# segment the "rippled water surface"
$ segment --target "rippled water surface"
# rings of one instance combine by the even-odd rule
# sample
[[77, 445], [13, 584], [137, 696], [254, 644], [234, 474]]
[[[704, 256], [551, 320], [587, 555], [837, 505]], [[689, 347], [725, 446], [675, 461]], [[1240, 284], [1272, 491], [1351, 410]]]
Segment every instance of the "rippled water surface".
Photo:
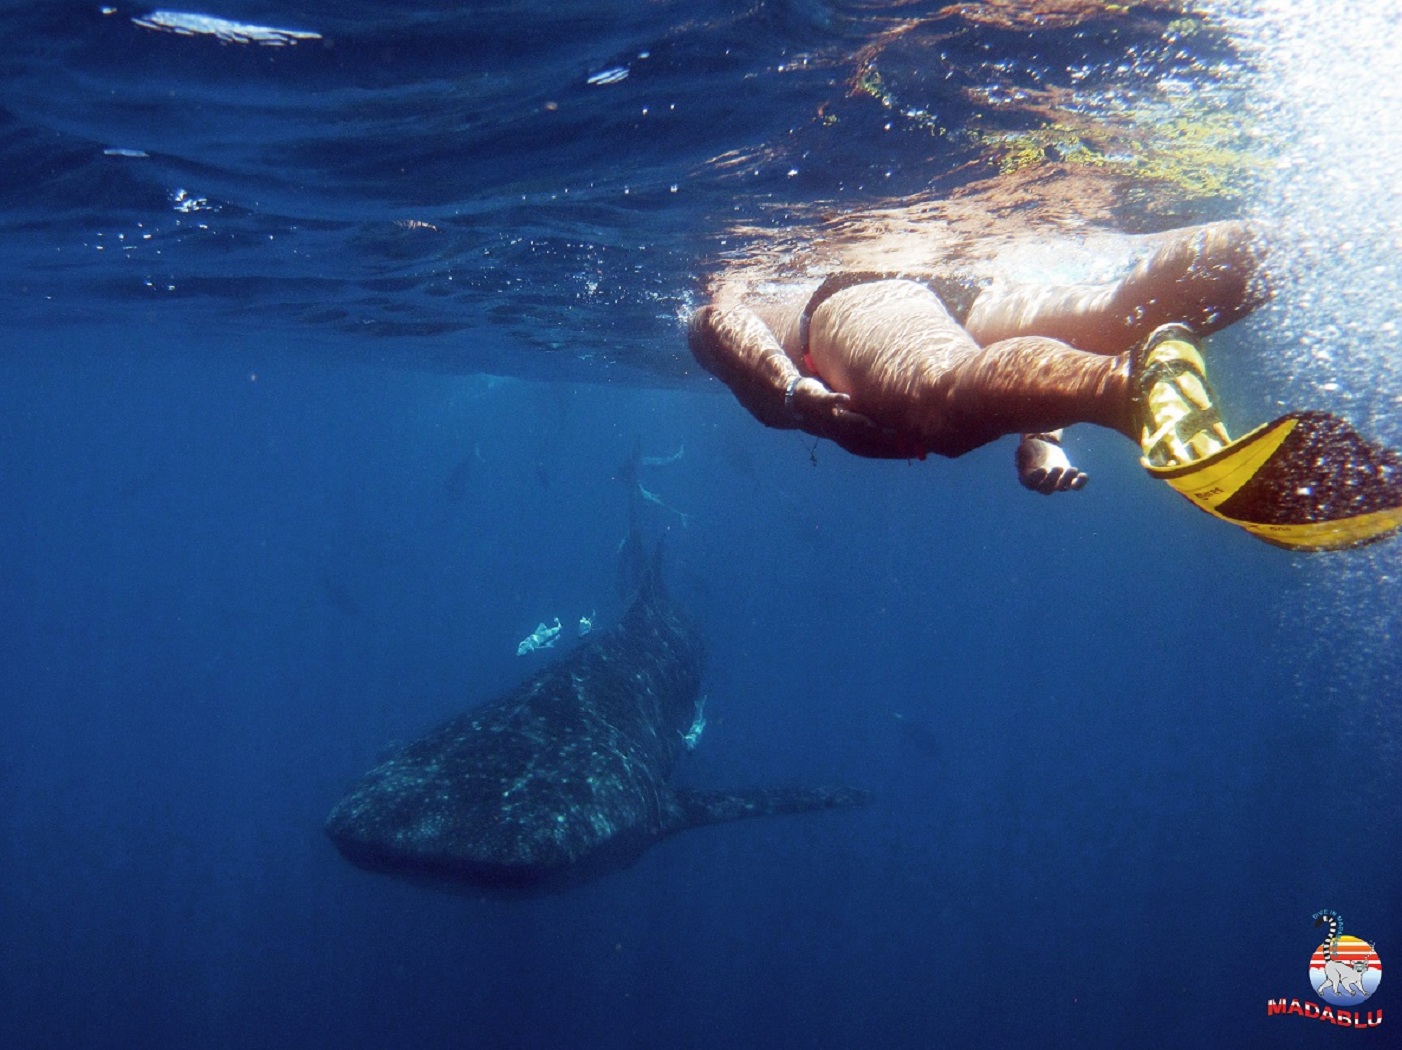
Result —
[[1127, 14], [1093, 5], [984, 5], [569, 2], [507, 5], [229, 4], [197, 16], [151, 18], [146, 10], [65, 4], [12, 6], [3, 17], [9, 45], [3, 56], [5, 256], [23, 283], [7, 288], [7, 310], [46, 324], [136, 309], [195, 317], [212, 326], [245, 324], [328, 337], [331, 353], [387, 355], [459, 370], [597, 377], [606, 366], [658, 378], [681, 371], [674, 322], [694, 297], [699, 273], [755, 241], [752, 233], [967, 186], [1016, 164], [1065, 162], [1156, 176], [1176, 140], [1155, 125], [1204, 118], [1211, 147], [1167, 174], [1179, 181], [1125, 201], [1122, 226], [1139, 228], [1212, 215], [1241, 190], [1222, 181], [1239, 170], [1221, 151], [1241, 138], [1227, 116], [1240, 59], [1222, 27], [1151, 4]]

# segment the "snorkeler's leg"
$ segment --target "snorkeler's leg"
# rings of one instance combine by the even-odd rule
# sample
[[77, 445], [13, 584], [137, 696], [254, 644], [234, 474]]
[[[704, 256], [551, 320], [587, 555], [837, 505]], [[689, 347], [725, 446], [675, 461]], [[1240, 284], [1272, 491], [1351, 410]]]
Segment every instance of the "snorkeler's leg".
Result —
[[1068, 286], [1028, 285], [987, 288], [974, 303], [965, 326], [982, 345], [1021, 335], [1046, 335], [1092, 353], [1117, 354], [1142, 341], [1152, 330], [1168, 322], [1185, 323], [1200, 335], [1210, 334], [1245, 316], [1267, 298], [1258, 270], [1265, 253], [1263, 237], [1250, 222], [1222, 222], [1172, 231], [1151, 237], [1153, 248], [1128, 274], [1114, 282]]
[[993, 344], [940, 375], [922, 399], [925, 412], [922, 421], [930, 450], [945, 455], [959, 455], [1006, 434], [1045, 435], [1077, 422], [1093, 423], [1136, 438], [1137, 426], [1129, 379], [1128, 355], [1110, 356], [1084, 352], [1052, 339], [1023, 336]]
[[1175, 322], [1186, 325], [1200, 338], [1225, 328], [1264, 304], [1270, 295], [1261, 271], [1268, 247], [1260, 228], [1246, 221], [1225, 221], [1171, 231], [1154, 237], [1155, 248], [1118, 283], [1115, 295], [1119, 310], [1133, 319], [1133, 338], [1136, 343], [1161, 325]]
[[1129, 393], [1127, 356], [1116, 358], [1083, 352], [1055, 340], [1037, 337], [1011, 339], [981, 349], [928, 288], [910, 281], [888, 280], [859, 285], [836, 294], [814, 311], [809, 331], [809, 350], [813, 363], [828, 385], [851, 395], [853, 409], [901, 435], [918, 451], [956, 456], [1007, 434], [1049, 432], [1076, 422], [1092, 422], [1135, 436]]

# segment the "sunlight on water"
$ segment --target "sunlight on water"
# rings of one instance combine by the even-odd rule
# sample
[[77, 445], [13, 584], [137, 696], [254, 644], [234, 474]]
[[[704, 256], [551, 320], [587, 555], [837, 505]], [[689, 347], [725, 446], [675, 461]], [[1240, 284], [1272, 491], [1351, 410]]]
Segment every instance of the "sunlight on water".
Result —
[[[1267, 162], [1256, 210], [1274, 232], [1278, 246], [1270, 265], [1278, 295], [1260, 339], [1286, 351], [1262, 362], [1291, 405], [1325, 408], [1350, 418], [1366, 433], [1395, 447], [1402, 443], [1402, 262], [1402, 53], [1395, 47], [1402, 3], [1339, 5], [1292, 0], [1242, 0], [1230, 6], [1230, 25], [1254, 71], [1253, 105]], [[1311, 619], [1318, 620], [1317, 652], [1296, 654], [1310, 669], [1310, 701], [1322, 712], [1343, 700], [1353, 713], [1348, 732], [1382, 734], [1392, 749], [1399, 743], [1395, 650], [1402, 630], [1402, 542], [1395, 538], [1359, 553], [1304, 559], [1300, 564]], [[1330, 683], [1320, 696], [1320, 674]]]
[[1281, 295], [1277, 310], [1290, 351], [1279, 366], [1295, 384], [1309, 384], [1310, 403], [1345, 413], [1372, 433], [1395, 444], [1402, 435], [1402, 312], [1397, 307], [1402, 239], [1402, 55], [1395, 46], [1402, 5], [1396, 1], [1350, 6], [1346, 18], [1336, 5], [1285, 0], [1243, 0], [1233, 24], [1248, 59], [1256, 66], [1254, 100], [1268, 164], [1258, 210], [1276, 232], [1282, 246], [1271, 263]]

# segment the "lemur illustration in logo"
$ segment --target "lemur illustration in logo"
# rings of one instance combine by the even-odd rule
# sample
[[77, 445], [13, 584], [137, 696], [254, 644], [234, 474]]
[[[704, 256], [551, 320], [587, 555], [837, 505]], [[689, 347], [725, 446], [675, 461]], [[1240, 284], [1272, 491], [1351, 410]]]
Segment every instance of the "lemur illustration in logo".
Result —
[[1365, 959], [1344, 962], [1334, 957], [1339, 945], [1341, 916], [1333, 909], [1325, 909], [1315, 914], [1315, 927], [1328, 923], [1329, 933], [1323, 944], [1324, 965], [1320, 982], [1315, 989], [1320, 995], [1328, 987], [1337, 995], [1358, 995], [1367, 996], [1362, 984], [1363, 976], [1369, 969], [1369, 962]]

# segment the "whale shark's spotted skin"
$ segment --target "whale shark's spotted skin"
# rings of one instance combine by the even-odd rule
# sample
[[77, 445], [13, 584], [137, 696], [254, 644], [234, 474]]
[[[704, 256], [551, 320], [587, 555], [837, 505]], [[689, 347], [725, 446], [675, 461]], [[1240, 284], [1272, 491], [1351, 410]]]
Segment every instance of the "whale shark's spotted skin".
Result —
[[728, 794], [672, 790], [667, 782], [696, 717], [705, 646], [698, 628], [664, 596], [655, 568], [617, 626], [590, 636], [588, 641], [502, 698], [447, 722], [371, 771], [332, 812], [326, 829], [343, 855], [369, 869], [503, 888], [552, 888], [628, 863], [664, 834], [706, 823], [864, 802], [864, 793], [848, 790], [784, 789]]

